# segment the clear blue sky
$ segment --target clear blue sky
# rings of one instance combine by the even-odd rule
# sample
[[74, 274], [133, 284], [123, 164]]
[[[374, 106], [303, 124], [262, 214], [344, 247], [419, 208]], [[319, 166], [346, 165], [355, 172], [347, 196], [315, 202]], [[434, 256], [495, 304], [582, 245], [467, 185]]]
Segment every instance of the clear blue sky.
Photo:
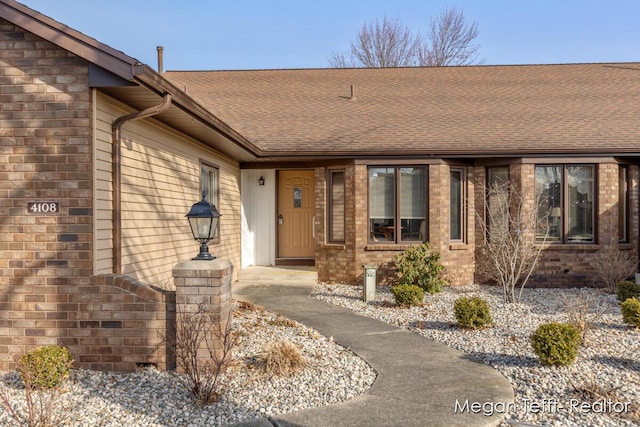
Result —
[[457, 1], [423, 0], [110, 0], [21, 0], [24, 4], [127, 54], [155, 68], [157, 63], [156, 45], [164, 45], [165, 70], [195, 70], [290, 68], [322, 68], [328, 66], [328, 57], [335, 52], [346, 52], [361, 25], [387, 15], [416, 31], [425, 31], [430, 20], [445, 8], [454, 6], [463, 10], [468, 22], [477, 21], [479, 29], [480, 56], [489, 64], [520, 64], [640, 61], [640, 0], [461, 0]]

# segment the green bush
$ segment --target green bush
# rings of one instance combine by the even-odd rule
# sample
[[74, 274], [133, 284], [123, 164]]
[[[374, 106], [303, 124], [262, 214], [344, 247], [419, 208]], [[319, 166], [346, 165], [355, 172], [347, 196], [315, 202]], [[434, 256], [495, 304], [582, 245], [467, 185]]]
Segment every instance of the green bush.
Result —
[[640, 300], [634, 297], [635, 298], [629, 298], [621, 304], [621, 309], [623, 317], [624, 322], [630, 325], [635, 327], [640, 328]]
[[471, 329], [475, 329], [480, 328], [489, 324], [492, 322], [489, 305], [485, 300], [479, 297], [460, 297], [454, 301], [454, 313], [459, 325], [464, 328]]
[[539, 326], [530, 338], [534, 353], [537, 355], [541, 363], [545, 365], [568, 365], [574, 362], [577, 356], [581, 341], [581, 334], [579, 330], [575, 325], [563, 323], [551, 322]]
[[401, 284], [392, 287], [391, 290], [395, 298], [396, 305], [405, 307], [407, 306], [418, 305], [422, 303], [424, 297], [424, 293], [423, 289], [418, 286], [409, 284]]
[[20, 376], [24, 382], [26, 387], [33, 389], [50, 389], [59, 385], [62, 381], [68, 377], [73, 361], [67, 348], [61, 347], [53, 345], [38, 348], [27, 353], [20, 358], [19, 365]]
[[398, 284], [403, 285], [416, 285], [422, 288], [426, 292], [433, 294], [441, 291], [445, 282], [440, 276], [446, 268], [440, 263], [440, 254], [436, 251], [430, 251], [430, 247], [428, 242], [418, 245], [412, 246], [396, 256], [394, 260], [397, 267], [398, 279]]
[[640, 285], [630, 281], [623, 281], [618, 283], [617, 288], [617, 299], [622, 302], [623, 302], [630, 298], [640, 298]]

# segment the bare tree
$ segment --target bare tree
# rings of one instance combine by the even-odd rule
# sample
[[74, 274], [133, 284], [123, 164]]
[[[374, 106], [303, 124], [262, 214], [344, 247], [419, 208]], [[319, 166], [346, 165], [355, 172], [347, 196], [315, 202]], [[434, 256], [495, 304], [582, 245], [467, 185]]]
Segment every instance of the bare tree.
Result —
[[375, 23], [364, 24], [351, 44], [350, 50], [347, 54], [341, 53], [335, 53], [328, 59], [330, 67], [335, 68], [364, 67], [368, 68], [391, 67], [467, 65], [475, 63], [479, 46], [473, 43], [478, 35], [478, 23], [467, 24], [463, 12], [455, 8], [445, 9], [437, 19], [431, 21], [429, 32], [426, 38], [419, 34], [413, 35], [410, 29], [404, 26], [396, 19], [391, 19], [386, 16], [381, 21], [377, 19]]
[[534, 234], [536, 229], [538, 208], [542, 205], [542, 201], [536, 198], [535, 203], [531, 204], [525, 194], [521, 193], [508, 181], [497, 183], [489, 187], [486, 194], [485, 205], [476, 214], [479, 225], [485, 237], [484, 243], [480, 245], [477, 260], [477, 268], [484, 277], [493, 280], [503, 288], [503, 298], [505, 303], [520, 302], [522, 295], [522, 291], [537, 265], [543, 245], [537, 244]]
[[417, 52], [421, 37], [412, 35], [410, 29], [401, 25], [397, 19], [391, 19], [385, 16], [382, 21], [378, 20], [371, 24], [364, 24], [358, 33], [355, 41], [351, 42], [350, 54], [347, 56], [343, 54], [336, 53], [329, 58], [329, 65], [334, 68], [359, 67], [374, 68], [411, 66], [416, 64]]
[[435, 19], [431, 21], [429, 31], [426, 37], [421, 43], [418, 52], [418, 64], [422, 66], [438, 66], [469, 65], [482, 62], [476, 58], [480, 46], [474, 43], [478, 35], [478, 22], [468, 24], [465, 19], [463, 11], [454, 7], [446, 9]]

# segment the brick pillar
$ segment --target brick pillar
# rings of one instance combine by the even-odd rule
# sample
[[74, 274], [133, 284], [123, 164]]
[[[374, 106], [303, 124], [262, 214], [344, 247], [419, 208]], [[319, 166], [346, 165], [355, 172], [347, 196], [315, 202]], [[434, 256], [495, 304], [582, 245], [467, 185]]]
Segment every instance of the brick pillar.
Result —
[[[197, 358], [205, 361], [211, 358], [210, 350], [214, 347], [219, 357], [223, 344], [220, 339], [219, 332], [226, 330], [228, 324], [231, 320], [231, 287], [233, 272], [233, 265], [227, 260], [216, 259], [211, 261], [187, 261], [177, 264], [173, 269], [173, 274], [176, 291], [176, 337], [179, 343], [181, 331], [186, 330], [181, 327], [181, 322], [185, 322], [188, 317], [202, 310], [211, 316], [214, 325], [207, 338], [214, 345], [207, 348], [207, 342], [201, 342]], [[178, 361], [178, 371], [181, 365]]]

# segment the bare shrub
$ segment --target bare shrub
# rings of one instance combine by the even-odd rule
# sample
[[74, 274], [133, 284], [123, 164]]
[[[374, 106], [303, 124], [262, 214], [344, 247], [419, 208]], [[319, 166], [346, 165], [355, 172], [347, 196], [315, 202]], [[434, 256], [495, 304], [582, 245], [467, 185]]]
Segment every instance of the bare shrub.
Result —
[[[176, 362], [182, 373], [177, 375], [178, 380], [186, 390], [190, 392], [199, 403], [206, 404], [217, 401], [223, 394], [221, 383], [221, 376], [231, 361], [233, 348], [238, 344], [238, 337], [232, 329], [232, 317], [230, 311], [225, 323], [217, 321], [216, 316], [202, 305], [194, 312], [185, 312], [177, 311], [175, 346]], [[208, 357], [202, 358], [203, 353]]]
[[636, 423], [640, 423], [640, 405], [636, 402], [626, 402], [619, 396], [617, 392], [620, 386], [613, 387], [602, 384], [594, 378], [593, 374], [590, 372], [589, 377], [586, 381], [577, 384], [569, 380], [574, 390], [574, 394], [580, 399], [591, 402], [604, 401], [626, 405], [626, 411], [613, 411], [609, 412], [610, 415], [619, 417]]
[[273, 319], [269, 319], [267, 323], [271, 325], [276, 326], [290, 328], [295, 328], [299, 325], [296, 322], [290, 319], [284, 317], [279, 314]]
[[237, 302], [238, 309], [242, 310], [253, 311], [257, 311], [262, 308], [260, 308], [251, 302], [242, 300], [241, 300]]
[[578, 296], [572, 296], [565, 295], [562, 299], [562, 303], [567, 314], [567, 323], [573, 324], [579, 329], [582, 339], [582, 345], [586, 347], [589, 343], [588, 334], [594, 324], [602, 318], [606, 311], [606, 307], [601, 295], [588, 289], [580, 289]]
[[604, 285], [608, 292], [615, 293], [617, 289], [617, 284], [632, 275], [637, 271], [638, 261], [638, 257], [631, 253], [615, 250], [598, 253], [593, 262], [593, 267], [598, 281]]
[[542, 203], [538, 198], [532, 197], [535, 203], [528, 203], [526, 194], [521, 193], [507, 180], [490, 186], [486, 191], [484, 204], [478, 209], [476, 218], [486, 240], [479, 246], [477, 261], [477, 269], [481, 276], [494, 281], [503, 288], [503, 298], [505, 303], [520, 302], [522, 295], [522, 291], [537, 265], [542, 248], [535, 239], [533, 234], [537, 224], [537, 212]]
[[278, 341], [270, 346], [258, 356], [258, 361], [264, 371], [267, 375], [284, 376], [289, 376], [299, 372], [307, 366], [307, 362], [296, 345], [288, 341]]

